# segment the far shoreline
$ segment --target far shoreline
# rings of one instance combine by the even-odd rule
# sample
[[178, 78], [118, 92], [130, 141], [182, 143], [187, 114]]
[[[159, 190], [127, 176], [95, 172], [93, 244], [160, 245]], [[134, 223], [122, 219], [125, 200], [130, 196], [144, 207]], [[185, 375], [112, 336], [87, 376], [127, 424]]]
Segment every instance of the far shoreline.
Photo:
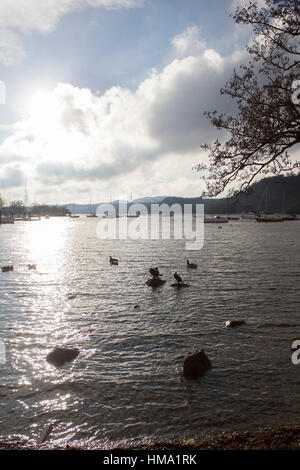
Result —
[[[76, 445], [57, 446], [46, 443], [40, 447], [40, 450], [76, 450], [119, 451], [152, 450], [150, 451], [163, 450], [180, 450], [187, 451], [214, 450], [230, 450], [300, 450], [300, 425], [285, 425], [278, 427], [268, 427], [260, 429], [242, 432], [229, 432], [216, 434], [200, 440], [194, 439], [189, 439], [185, 441], [175, 440], [176, 441], [166, 440], [154, 440], [148, 443], [121, 445], [123, 444], [101, 446], [93, 445], [93, 447], [83, 447]], [[16, 444], [2, 440], [0, 443], [0, 451], [29, 450], [37, 450], [37, 447], [29, 446], [20, 443]]]

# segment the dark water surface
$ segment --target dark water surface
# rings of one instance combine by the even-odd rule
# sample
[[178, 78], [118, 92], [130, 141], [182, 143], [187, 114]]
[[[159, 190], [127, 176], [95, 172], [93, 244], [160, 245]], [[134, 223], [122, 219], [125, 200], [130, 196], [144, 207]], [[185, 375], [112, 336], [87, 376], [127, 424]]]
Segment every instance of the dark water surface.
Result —
[[[114, 442], [162, 438], [173, 439], [200, 437], [215, 432], [251, 429], [263, 425], [299, 424], [299, 403], [300, 367], [291, 363], [291, 338], [300, 335], [300, 242], [300, 221], [266, 224], [239, 221], [223, 225], [222, 231], [214, 224], [205, 226], [205, 245], [201, 251], [185, 252], [183, 240], [129, 241], [100, 241], [96, 236], [97, 221], [83, 216], [79, 219], [55, 218], [38, 222], [17, 222], [13, 225], [0, 225], [0, 264], [14, 264], [15, 272], [0, 273], [0, 339], [5, 342], [7, 359], [0, 367], [0, 435], [7, 440], [34, 443], [44, 427], [51, 422], [54, 427], [48, 445], [61, 444], [107, 445]], [[187, 381], [181, 376], [183, 355], [194, 347], [204, 348], [214, 368], [199, 380]], [[46, 362], [44, 357], [57, 345], [78, 347], [81, 352], [75, 361], [57, 369]], [[158, 266], [168, 282], [159, 289], [153, 290], [145, 284], [150, 266]], [[191, 286], [179, 291], [170, 286], [176, 270]], [[248, 323], [235, 329], [224, 328], [227, 319], [243, 319]], [[186, 270], [186, 258], [198, 264], [198, 270]], [[108, 255], [119, 257], [119, 266], [109, 266]], [[27, 270], [27, 263], [37, 263], [37, 272]], [[68, 294], [75, 294], [74, 299], [68, 299]]]

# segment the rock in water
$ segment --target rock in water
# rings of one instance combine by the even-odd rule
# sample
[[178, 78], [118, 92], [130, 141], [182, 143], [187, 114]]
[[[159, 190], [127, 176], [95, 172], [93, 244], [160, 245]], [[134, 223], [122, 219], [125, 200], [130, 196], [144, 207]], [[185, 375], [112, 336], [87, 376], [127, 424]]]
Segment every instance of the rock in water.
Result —
[[64, 363], [69, 362], [73, 360], [77, 357], [79, 353], [79, 349], [72, 349], [59, 347], [55, 347], [55, 349], [47, 355], [46, 359], [48, 363], [52, 364], [57, 367], [62, 366]]
[[49, 425], [45, 427], [38, 440], [37, 443], [38, 448], [47, 440], [51, 433], [53, 429], [53, 425], [50, 423]]
[[211, 369], [212, 367], [211, 363], [205, 353], [202, 349], [198, 350], [195, 349], [190, 351], [184, 356], [183, 371], [185, 377], [193, 379], [193, 378], [197, 378], [203, 375], [206, 371]]
[[229, 320], [225, 323], [226, 327], [234, 327], [239, 326], [245, 324], [245, 321], [243, 320]]
[[166, 281], [159, 278], [151, 278], [146, 281], [146, 283], [147, 285], [153, 287], [157, 287], [165, 283]]
[[68, 294], [68, 299], [71, 299], [69, 300], [76, 298], [76, 294]]

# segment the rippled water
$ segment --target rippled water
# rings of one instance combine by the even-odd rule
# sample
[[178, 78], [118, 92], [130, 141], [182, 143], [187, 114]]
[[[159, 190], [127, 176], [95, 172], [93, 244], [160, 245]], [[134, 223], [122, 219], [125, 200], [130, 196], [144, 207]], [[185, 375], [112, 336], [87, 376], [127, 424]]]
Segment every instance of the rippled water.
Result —
[[[33, 444], [44, 427], [51, 422], [54, 426], [48, 445], [79, 442], [88, 446], [105, 445], [122, 441], [164, 438], [171, 439], [199, 437], [218, 431], [244, 430], [263, 425], [299, 423], [299, 401], [300, 367], [291, 363], [291, 337], [300, 336], [299, 306], [300, 254], [299, 245], [300, 221], [271, 224], [258, 224], [254, 222], [231, 222], [218, 229], [218, 225], [205, 225], [205, 246], [201, 251], [185, 252], [183, 240], [129, 241], [99, 241], [96, 236], [96, 221], [83, 216], [79, 219], [54, 219], [0, 226], [0, 264], [14, 264], [15, 272], [0, 273], [0, 337], [6, 344], [7, 363], [0, 365], [0, 435], [5, 439]], [[204, 348], [214, 368], [199, 380], [187, 381], [181, 376], [183, 355], [194, 347]], [[57, 344], [80, 348], [79, 358], [57, 370], [45, 361], [45, 357]], [[156, 291], [145, 285], [150, 266], [158, 266], [168, 282]], [[174, 271], [179, 272], [191, 287], [178, 291], [170, 287]], [[224, 328], [227, 319], [244, 319], [248, 323], [235, 329]], [[186, 270], [186, 258], [198, 264], [198, 270]], [[119, 266], [109, 266], [108, 255], [119, 257]], [[37, 272], [27, 270], [27, 263], [37, 263]], [[68, 294], [76, 294], [73, 299], [68, 299]]]

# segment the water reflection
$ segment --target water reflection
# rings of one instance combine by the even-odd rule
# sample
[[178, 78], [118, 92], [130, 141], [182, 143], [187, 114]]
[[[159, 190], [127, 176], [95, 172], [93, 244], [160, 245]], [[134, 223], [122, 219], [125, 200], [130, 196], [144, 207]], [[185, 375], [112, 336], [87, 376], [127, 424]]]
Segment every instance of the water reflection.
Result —
[[[213, 226], [206, 227], [205, 248], [192, 254], [192, 262], [198, 263], [198, 270], [187, 270], [186, 259], [191, 257], [184, 249], [184, 241], [177, 240], [121, 241], [97, 240], [96, 223], [83, 220], [53, 219], [36, 222], [22, 222], [0, 229], [0, 256], [17, 266], [15, 272], [0, 275], [0, 332], [7, 343], [8, 361], [1, 370], [0, 378], [2, 435], [21, 434], [32, 440], [50, 420], [55, 426], [50, 443], [82, 439], [86, 444], [97, 439], [105, 441], [156, 436], [170, 437], [199, 436], [199, 432], [242, 429], [259, 424], [269, 424], [276, 418], [279, 424], [296, 421], [298, 414], [298, 370], [290, 361], [290, 340], [300, 329], [297, 308], [299, 304], [299, 241], [300, 223], [269, 228], [250, 223], [230, 224], [220, 232]], [[212, 361], [213, 370], [199, 381], [188, 383], [180, 375], [183, 355], [193, 347], [203, 347]], [[80, 354], [76, 360], [58, 370], [46, 362], [46, 355], [56, 344], [80, 348]], [[158, 266], [167, 282], [162, 289], [154, 291], [145, 285], [150, 266]], [[169, 286], [176, 270], [191, 287], [178, 293]], [[226, 319], [245, 318], [246, 324], [240, 330], [228, 330], [225, 326]], [[119, 258], [119, 266], [110, 267], [109, 255]], [[36, 263], [38, 271], [27, 271], [28, 263]]]
[[24, 244], [27, 251], [28, 263], [36, 263], [40, 270], [51, 271], [58, 271], [65, 262], [68, 231], [68, 227], [64, 221], [59, 219], [46, 219], [36, 222], [26, 222], [24, 229]]

